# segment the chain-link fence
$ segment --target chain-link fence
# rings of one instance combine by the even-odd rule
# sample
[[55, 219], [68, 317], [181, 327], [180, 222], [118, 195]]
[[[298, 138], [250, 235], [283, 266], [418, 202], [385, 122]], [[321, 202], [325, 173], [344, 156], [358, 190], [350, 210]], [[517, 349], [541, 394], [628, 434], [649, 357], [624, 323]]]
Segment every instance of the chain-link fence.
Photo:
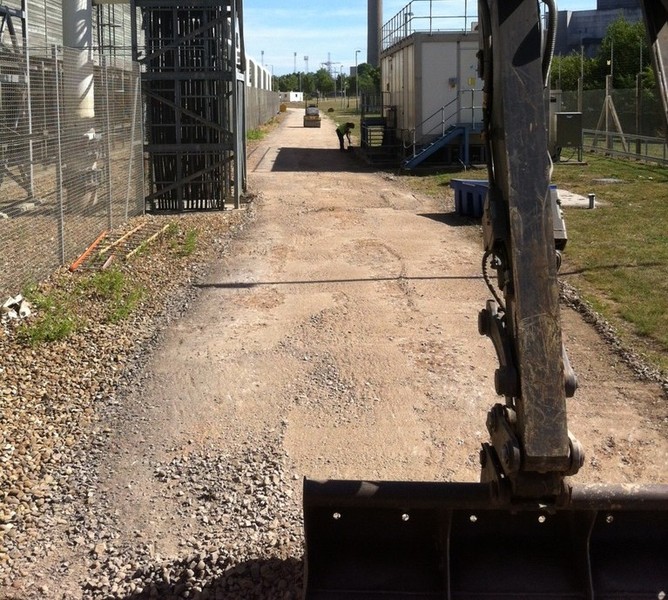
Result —
[[611, 89], [607, 92], [603, 89], [578, 91], [563, 91], [561, 97], [563, 111], [581, 111], [583, 116], [583, 129], [601, 130], [605, 128], [606, 102], [608, 105], [609, 125], [617, 127], [612, 121], [610, 109], [614, 106], [614, 110], [619, 120], [619, 124], [624, 133], [658, 137], [663, 136], [665, 127], [663, 121], [662, 107], [656, 91], [647, 89]]
[[[0, 298], [5, 298], [46, 277], [58, 267], [75, 259], [103, 232], [144, 211], [142, 105], [138, 66], [130, 61], [116, 56], [111, 60], [95, 51], [53, 47], [47, 59], [44, 50], [0, 54]], [[30, 54], [40, 57], [30, 60]]]
[[582, 144], [586, 151], [601, 152], [609, 155], [633, 158], [666, 164], [668, 155], [668, 148], [666, 144], [665, 126], [662, 106], [655, 90], [638, 87], [637, 89], [608, 89], [560, 92], [561, 110], [565, 112], [581, 112], [583, 131]]

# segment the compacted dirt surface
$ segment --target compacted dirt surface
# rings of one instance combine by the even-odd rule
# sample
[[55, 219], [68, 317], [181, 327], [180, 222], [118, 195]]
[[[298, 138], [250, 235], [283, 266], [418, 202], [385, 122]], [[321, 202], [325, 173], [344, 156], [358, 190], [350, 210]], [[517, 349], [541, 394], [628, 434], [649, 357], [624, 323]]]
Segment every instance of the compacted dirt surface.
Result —
[[[478, 227], [454, 214], [451, 198], [436, 200], [415, 195], [395, 175], [368, 170], [352, 152], [340, 152], [332, 121], [323, 117], [322, 129], [302, 128], [302, 111], [289, 111], [282, 123], [251, 152], [248, 168], [255, 216], [230, 242], [222, 258], [213, 258], [195, 287], [186, 312], [168, 325], [141, 368], [130, 374], [99, 422], [95, 450], [70, 500], [73, 506], [52, 522], [39, 559], [14, 555], [12, 574], [6, 572], [0, 598], [299, 598], [302, 580], [301, 478], [477, 481], [479, 444], [487, 440], [486, 411], [498, 400], [492, 386], [497, 363], [491, 342], [477, 333], [477, 313], [490, 295], [481, 276], [481, 246]], [[641, 381], [590, 325], [571, 309], [563, 307], [564, 337], [581, 386], [569, 405], [569, 427], [586, 449], [586, 462], [576, 481], [622, 483], [668, 481], [668, 415], [665, 395], [659, 384]]]

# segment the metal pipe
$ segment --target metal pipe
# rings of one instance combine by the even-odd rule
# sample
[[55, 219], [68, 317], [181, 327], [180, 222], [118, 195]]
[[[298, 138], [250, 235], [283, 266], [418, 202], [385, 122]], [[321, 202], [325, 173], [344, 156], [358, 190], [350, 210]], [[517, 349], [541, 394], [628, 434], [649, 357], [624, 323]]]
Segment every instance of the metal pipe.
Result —
[[106, 57], [102, 56], [103, 73], [105, 84], [105, 102], [106, 130], [106, 161], [108, 200], [108, 223], [109, 229], [113, 229], [113, 202], [112, 165], [112, 133], [111, 116], [110, 114], [112, 105], [109, 98], [109, 66], [107, 63]]
[[68, 71], [69, 75], [65, 81], [65, 94], [68, 101], [68, 112], [84, 119], [94, 117], [94, 87], [93, 64], [91, 55], [93, 26], [92, 21], [92, 0], [63, 0], [63, 42], [65, 47], [73, 49], [64, 53], [64, 58], [69, 67]]
[[28, 22], [28, 4], [27, 0], [22, 0], [22, 4], [23, 20], [22, 18], [25, 65], [25, 69], [27, 100], [28, 139], [29, 165], [29, 180], [30, 200], [34, 199], [34, 153], [33, 130], [33, 117], [31, 87], [30, 60], [30, 50], [28, 37], [29, 33]]
[[[132, 178], [132, 173], [135, 156], [135, 127], [137, 119], [138, 110], [139, 94], [141, 85], [139, 72], [133, 66], [133, 73], [135, 76], [133, 83], [134, 88], [133, 97], [133, 106], [130, 141], [130, 159], [128, 169], [128, 176], [125, 207], [125, 220], [127, 220], [129, 216], [129, 211], [130, 193]], [[141, 135], [139, 143], [143, 145], [143, 135]], [[142, 159], [140, 159], [140, 166], [142, 163]]]

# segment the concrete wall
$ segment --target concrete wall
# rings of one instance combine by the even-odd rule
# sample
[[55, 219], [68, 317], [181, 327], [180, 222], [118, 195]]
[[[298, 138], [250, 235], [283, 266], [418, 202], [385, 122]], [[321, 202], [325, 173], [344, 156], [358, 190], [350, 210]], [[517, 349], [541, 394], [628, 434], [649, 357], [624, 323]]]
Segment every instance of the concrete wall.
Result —
[[[608, 10], [564, 11], [559, 11], [555, 53], [559, 55], [566, 55], [574, 51], [580, 52], [581, 45], [585, 47], [585, 54], [590, 57], [594, 56], [610, 24], [621, 17], [632, 23], [642, 21], [643, 16], [640, 8], [625, 8], [621, 7]], [[618, 3], [625, 5], [629, 3]]]
[[249, 131], [255, 129], [271, 120], [278, 114], [280, 106], [280, 97], [279, 93], [268, 90], [246, 87], [246, 130]]
[[247, 58], [246, 63], [246, 72], [245, 76], [247, 87], [256, 88], [267, 90], [272, 90], [272, 80], [271, 73], [260, 64], [251, 58]]
[[623, 8], [630, 9], [640, 10], [640, 5], [639, 0], [598, 0], [597, 5], [597, 10], [611, 10]]

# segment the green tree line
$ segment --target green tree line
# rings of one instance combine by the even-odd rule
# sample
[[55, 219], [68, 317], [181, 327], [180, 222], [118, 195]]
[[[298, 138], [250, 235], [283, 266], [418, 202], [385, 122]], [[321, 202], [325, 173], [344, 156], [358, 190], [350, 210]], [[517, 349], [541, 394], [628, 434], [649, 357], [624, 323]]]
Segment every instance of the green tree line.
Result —
[[606, 78], [610, 76], [611, 88], [610, 92], [623, 129], [627, 133], [637, 133], [650, 136], [663, 135], [664, 123], [660, 99], [656, 87], [656, 79], [652, 63], [645, 27], [642, 22], [632, 23], [621, 17], [609, 25], [598, 51], [594, 56], [588, 57], [577, 51], [565, 56], [555, 56], [551, 72], [551, 89], [563, 91], [563, 100], [569, 104], [569, 110], [576, 110], [574, 99], [580, 96], [578, 89], [579, 81], [582, 77], [582, 97], [578, 105], [582, 106], [585, 128], [597, 128], [603, 106]]
[[296, 91], [303, 91], [306, 97], [315, 94], [322, 96], [329, 95], [335, 92], [340, 93], [343, 89], [347, 95], [354, 95], [356, 89], [361, 93], [377, 93], [380, 88], [380, 70], [367, 63], [361, 63], [357, 69], [357, 77], [348, 75], [344, 73], [335, 73], [331, 76], [327, 69], [322, 68], [315, 72], [306, 73], [302, 72], [289, 74], [274, 78], [274, 88], [281, 92]]
[[570, 90], [577, 90], [579, 77], [583, 78], [583, 90], [605, 89], [606, 76], [611, 75], [613, 89], [624, 89], [635, 88], [638, 75], [640, 72], [643, 88], [654, 90], [655, 81], [645, 27], [642, 22], [632, 23], [621, 17], [608, 27], [606, 34], [595, 56], [587, 57], [581, 52], [575, 51], [567, 56], [555, 56], [551, 72], [551, 85], [553, 89]]

